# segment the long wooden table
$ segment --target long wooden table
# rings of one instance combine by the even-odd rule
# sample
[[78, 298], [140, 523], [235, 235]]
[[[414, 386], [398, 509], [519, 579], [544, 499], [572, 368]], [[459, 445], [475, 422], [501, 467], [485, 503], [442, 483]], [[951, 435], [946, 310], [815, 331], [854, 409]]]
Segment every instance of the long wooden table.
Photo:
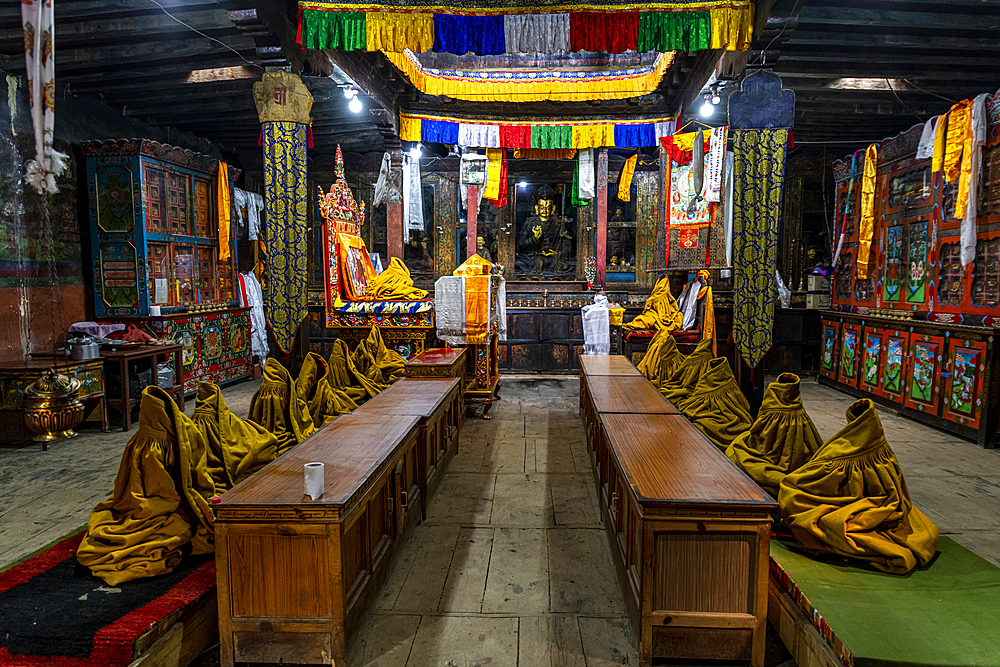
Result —
[[771, 515], [777, 504], [683, 416], [644, 378], [639, 378], [661, 399], [656, 402], [632, 375], [591, 375], [584, 368], [580, 378], [590, 405], [581, 405], [588, 433], [592, 435], [595, 478], [616, 571], [639, 647], [641, 666], [648, 667], [654, 657], [693, 659], [749, 660], [754, 667], [762, 666], [767, 607], [768, 561]]
[[[420, 517], [428, 490], [424, 456], [432, 452], [439, 473], [457, 443], [457, 428], [445, 428], [456, 420], [460, 386], [459, 380], [399, 381], [352, 413], [340, 417], [222, 496], [216, 507], [215, 527], [221, 657], [223, 667], [230, 667], [236, 662], [267, 663], [344, 664], [347, 642], [365, 609], [389, 574], [401, 546]], [[315, 501], [304, 495], [304, 464], [314, 461], [325, 463], [323, 495]]]
[[358, 408], [358, 412], [375, 415], [390, 416], [402, 415], [418, 417], [419, 443], [415, 465], [419, 471], [420, 488], [425, 492], [419, 494], [422, 516], [426, 516], [426, 500], [440, 482], [440, 474], [457, 450], [458, 433], [465, 416], [461, 378], [430, 380], [406, 380], [381, 393]]

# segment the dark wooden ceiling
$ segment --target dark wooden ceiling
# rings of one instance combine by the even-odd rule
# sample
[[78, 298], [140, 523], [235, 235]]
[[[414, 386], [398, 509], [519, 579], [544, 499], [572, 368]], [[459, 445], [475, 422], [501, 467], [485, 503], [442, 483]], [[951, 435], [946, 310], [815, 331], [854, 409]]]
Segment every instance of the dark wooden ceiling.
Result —
[[955, 102], [1000, 88], [1000, 0], [777, 0], [770, 14], [763, 38], [757, 40], [751, 62], [773, 65], [772, 71], [781, 76], [784, 87], [796, 91], [796, 114], [794, 132], [796, 141], [854, 141], [866, 143], [891, 136], [946, 110]]
[[[754, 45], [748, 53], [679, 53], [657, 90], [643, 97], [587, 103], [473, 103], [423, 95], [379, 53], [304, 52], [295, 45], [295, 0], [59, 0], [56, 4], [56, 83], [77, 96], [94, 98], [148, 124], [177, 128], [239, 152], [249, 170], [259, 166], [259, 128], [251, 90], [264, 68], [290, 66], [301, 74], [314, 96], [314, 157], [332, 154], [338, 142], [349, 152], [380, 151], [392, 138], [395, 115], [400, 108], [462, 114], [507, 114], [573, 116], [671, 113], [682, 106], [690, 113], [700, 103], [699, 92], [714, 70], [741, 72], [743, 65], [773, 69], [796, 94], [795, 138], [800, 142], [869, 142], [890, 136], [947, 109], [955, 101], [1000, 88], [1000, 0], [759, 0]], [[0, 3], [0, 68], [15, 75], [24, 71], [19, 3]], [[354, 83], [361, 89], [364, 112], [352, 114], [339, 86]], [[367, 111], [380, 107], [390, 112], [373, 118]]]
[[[292, 66], [303, 78], [314, 97], [312, 157], [334, 152], [339, 141], [346, 150], [365, 151], [382, 150], [382, 137], [368, 116], [368, 109], [377, 105], [362, 93], [365, 112], [352, 113], [339, 85], [350, 80], [322, 60], [311, 59], [294, 45], [294, 25], [288, 17], [287, 3], [244, 0], [156, 0], [162, 8], [151, 0], [59, 0], [55, 3], [57, 87], [77, 96], [96, 98], [127, 116], [152, 125], [173, 127], [237, 151], [248, 169], [260, 168], [259, 125], [251, 90], [266, 68]], [[24, 66], [20, 3], [0, 2], [0, 68], [11, 74], [23, 74]]]

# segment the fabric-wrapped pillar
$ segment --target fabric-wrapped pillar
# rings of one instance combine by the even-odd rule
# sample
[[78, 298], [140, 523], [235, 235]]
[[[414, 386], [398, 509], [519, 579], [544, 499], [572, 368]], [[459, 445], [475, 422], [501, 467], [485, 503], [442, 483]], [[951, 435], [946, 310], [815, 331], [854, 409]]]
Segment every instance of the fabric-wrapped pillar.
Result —
[[744, 80], [740, 91], [731, 95], [729, 102], [729, 119], [734, 141], [735, 164], [734, 231], [734, 342], [749, 372], [749, 379], [741, 372], [741, 388], [745, 392], [755, 415], [763, 397], [763, 374], [753, 372], [771, 346], [774, 313], [776, 258], [782, 206], [788, 132], [794, 120], [794, 91], [782, 91], [780, 77], [766, 72], [756, 72]]
[[261, 82], [254, 83], [254, 97], [262, 127], [266, 223], [265, 241], [267, 252], [268, 281], [264, 296], [266, 316], [276, 344], [282, 353], [289, 354], [293, 348], [298, 328], [308, 315], [307, 298], [307, 208], [308, 204], [307, 155], [312, 97], [298, 76], [284, 72], [267, 72]]
[[597, 201], [596, 210], [596, 279], [598, 284], [605, 286], [607, 254], [607, 219], [608, 197], [608, 153], [606, 148], [600, 150], [597, 167], [596, 182], [596, 197]]
[[[388, 201], [386, 215], [386, 237], [388, 258], [386, 267], [393, 258], [403, 259], [403, 209], [402, 198], [397, 202]], [[390, 151], [391, 179], [398, 192], [402, 192], [403, 183], [402, 164], [402, 150], [394, 149]]]

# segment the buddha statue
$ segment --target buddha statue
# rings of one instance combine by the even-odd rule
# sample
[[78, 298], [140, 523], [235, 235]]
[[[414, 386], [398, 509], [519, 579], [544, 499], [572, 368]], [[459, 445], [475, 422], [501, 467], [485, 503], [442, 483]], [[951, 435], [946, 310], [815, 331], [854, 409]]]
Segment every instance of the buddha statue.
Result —
[[571, 273], [574, 267], [569, 260], [572, 252], [572, 237], [566, 229], [566, 220], [556, 214], [555, 194], [550, 186], [542, 186], [535, 195], [534, 214], [525, 221], [518, 237], [516, 267], [521, 273], [538, 274], [558, 274]]
[[477, 254], [484, 259], [490, 262], [494, 262], [489, 249], [486, 244], [486, 238], [482, 235], [477, 235], [477, 239], [476, 243], [477, 249]]

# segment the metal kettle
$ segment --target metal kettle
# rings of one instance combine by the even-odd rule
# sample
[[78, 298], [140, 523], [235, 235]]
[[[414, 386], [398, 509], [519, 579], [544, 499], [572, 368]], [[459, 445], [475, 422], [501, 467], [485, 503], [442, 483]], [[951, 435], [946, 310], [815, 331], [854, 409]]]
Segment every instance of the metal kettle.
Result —
[[100, 345], [95, 338], [88, 336], [82, 336], [75, 338], [67, 340], [67, 343], [72, 360], [90, 360], [99, 358]]

